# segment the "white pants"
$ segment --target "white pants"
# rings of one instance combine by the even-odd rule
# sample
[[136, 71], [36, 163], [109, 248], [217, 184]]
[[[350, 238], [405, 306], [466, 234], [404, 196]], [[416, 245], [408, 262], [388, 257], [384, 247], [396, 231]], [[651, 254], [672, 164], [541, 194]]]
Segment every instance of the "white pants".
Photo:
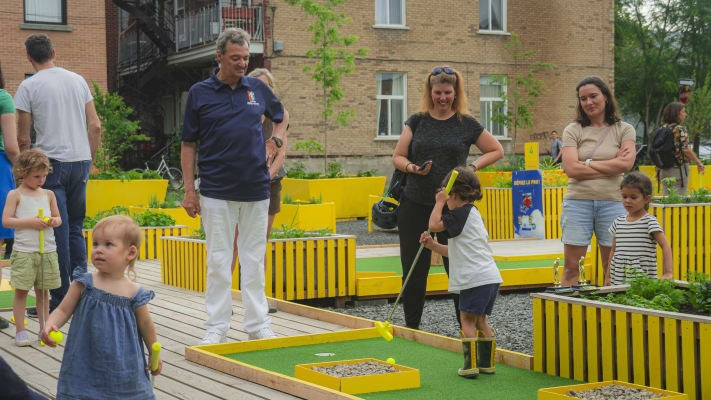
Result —
[[207, 332], [223, 334], [229, 330], [232, 311], [231, 285], [232, 281], [230, 264], [233, 256], [233, 245], [235, 234], [235, 226], [240, 227], [237, 245], [239, 252], [239, 259], [242, 300], [245, 310], [243, 326], [247, 333], [253, 333], [269, 326], [271, 319], [268, 315], [268, 305], [265, 293], [264, 259], [266, 248], [266, 239], [269, 199], [252, 202], [240, 202], [214, 199], [202, 195], [200, 199], [202, 221], [206, 235], [207, 267], [207, 280], [205, 301], [208, 319], [205, 324]]

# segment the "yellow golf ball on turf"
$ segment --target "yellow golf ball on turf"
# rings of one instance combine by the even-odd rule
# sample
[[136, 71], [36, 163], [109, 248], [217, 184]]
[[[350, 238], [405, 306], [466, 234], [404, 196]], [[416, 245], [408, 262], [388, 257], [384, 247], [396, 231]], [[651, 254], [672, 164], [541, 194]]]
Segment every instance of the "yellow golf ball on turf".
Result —
[[57, 331], [50, 331], [49, 336], [52, 340], [54, 340], [57, 344], [61, 343], [63, 339], [63, 335], [61, 332]]
[[[14, 323], [15, 321], [14, 315], [12, 318], [11, 316], [11, 322]], [[25, 318], [24, 322], [25, 326], [27, 324], [27, 320]]]
[[391, 364], [395, 364], [395, 360], [392, 358], [387, 358], [386, 362]]

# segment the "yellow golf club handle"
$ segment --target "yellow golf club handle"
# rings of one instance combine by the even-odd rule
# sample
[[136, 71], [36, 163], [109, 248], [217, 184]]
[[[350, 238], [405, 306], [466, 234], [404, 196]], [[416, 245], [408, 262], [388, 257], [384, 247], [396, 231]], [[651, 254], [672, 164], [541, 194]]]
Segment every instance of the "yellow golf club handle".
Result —
[[446, 194], [450, 194], [449, 193], [455, 181], [458, 176], [458, 171], [454, 170], [453, 170], [450, 178], [446, 186], [445, 191]]
[[[40, 254], [44, 254], [44, 233], [43, 229], [40, 229], [39, 234], [39, 250]], [[44, 220], [43, 212], [43, 208], [39, 208], [38, 215], [40, 219]]]
[[162, 345], [158, 342], [154, 342], [152, 346], [151, 359], [151, 371], [154, 371], [158, 369], [159, 357]]

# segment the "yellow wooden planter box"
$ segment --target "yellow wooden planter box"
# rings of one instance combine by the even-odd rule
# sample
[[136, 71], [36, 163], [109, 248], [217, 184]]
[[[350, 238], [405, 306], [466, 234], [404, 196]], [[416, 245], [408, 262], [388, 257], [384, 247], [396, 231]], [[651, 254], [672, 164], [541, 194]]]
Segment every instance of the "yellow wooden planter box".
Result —
[[711, 400], [711, 317], [666, 312], [543, 293], [533, 293], [534, 327], [534, 370], [581, 381], [594, 382], [616, 380], [687, 394], [691, 400]]
[[99, 180], [89, 179], [87, 183], [86, 200], [86, 216], [92, 216], [102, 210], [108, 210], [116, 206], [128, 207], [143, 204], [148, 204], [153, 196], [160, 202], [164, 201], [166, 195], [168, 180]]
[[294, 200], [307, 201], [312, 198], [317, 198], [321, 197], [323, 202], [334, 202], [336, 209], [336, 218], [341, 219], [367, 217], [370, 212], [370, 205], [367, 195], [382, 195], [385, 187], [386, 177], [382, 176], [375, 177], [355, 177], [328, 179], [295, 179], [286, 177], [282, 181], [282, 195], [290, 195]]
[[336, 231], [336, 207], [334, 202], [325, 202], [320, 204], [280, 204], [281, 211], [275, 217], [273, 225], [273, 229], [280, 229], [282, 225], [288, 226], [309, 231], [314, 231], [322, 229], [329, 229], [335, 233]]
[[188, 234], [194, 233], [194, 231], [199, 229], [201, 225], [201, 219], [199, 214], [195, 218], [191, 218], [187, 213], [183, 207], [169, 208], [154, 208], [138, 206], [131, 206], [128, 210], [132, 213], [143, 213], [149, 210], [153, 212], [162, 212], [170, 216], [175, 219], [175, 225], [180, 225], [188, 227], [189, 231]]
[[615, 385], [624, 386], [641, 390], [645, 390], [663, 396], [659, 399], [670, 400], [688, 400], [688, 395], [676, 392], [663, 390], [658, 389], [641, 385], [637, 385], [615, 380], [612, 381], [608, 381], [593, 383], [573, 385], [539, 389], [538, 394], [538, 400], [555, 400], [576, 399], [577, 397], [568, 396], [569, 390], [580, 391], [589, 390], [610, 385]]
[[[475, 203], [481, 214], [488, 232], [490, 240], [509, 240], [514, 239], [513, 210], [511, 192], [511, 188], [499, 188], [485, 187], [482, 192], [483, 199]], [[559, 222], [563, 197], [568, 187], [543, 187], [543, 210], [545, 217], [545, 222], [546, 228], [545, 239], [556, 239], [561, 237], [561, 231]]]
[[[346, 234], [318, 238], [280, 239], [270, 240], [267, 244], [266, 259], [265, 290], [266, 296], [288, 300], [322, 298], [343, 298], [355, 295], [355, 237]], [[180, 237], [166, 237], [161, 240], [163, 256], [161, 260], [161, 281], [166, 284], [198, 291], [205, 291], [207, 270], [205, 240]], [[239, 269], [235, 268], [232, 288], [239, 291]]]
[[[477, 171], [476, 173], [479, 180], [482, 188], [487, 187], [494, 187], [496, 184], [499, 177], [505, 177], [510, 180], [512, 176], [512, 171], [493, 171], [489, 172]], [[567, 177], [562, 169], [557, 169], [553, 170], [541, 170], [544, 180], [544, 181], [553, 179], [557, 179], [559, 177]]]
[[[389, 364], [383, 361], [370, 358], [359, 359], [307, 364], [299, 364], [295, 366], [295, 378], [299, 379], [342, 392], [350, 394], [355, 394], [407, 389], [420, 387], [420, 377], [419, 370], [395, 364]], [[392, 373], [362, 376], [340, 378], [325, 374], [311, 369], [313, 367], [323, 367], [341, 364], [352, 364], [365, 362], [370, 361], [391, 366], [400, 371]]]
[[[698, 169], [696, 165], [690, 165], [689, 177], [684, 177], [685, 181], [687, 178], [689, 182], [689, 190], [694, 190], [702, 187], [711, 189], [711, 174], [704, 174], [702, 175], [698, 173]], [[653, 183], [654, 196], [659, 196], [663, 195], [663, 191], [657, 180], [655, 166], [640, 166], [639, 170], [651, 179]]]
[[[160, 239], [165, 236], [179, 236], [186, 235], [189, 229], [185, 226], [171, 226], [169, 227], [141, 227], [142, 237], [142, 242], [139, 251], [138, 259], [161, 259], [163, 253], [160, 244]], [[92, 230], [85, 228], [82, 232], [87, 248], [87, 256], [88, 262], [91, 262], [92, 240]]]

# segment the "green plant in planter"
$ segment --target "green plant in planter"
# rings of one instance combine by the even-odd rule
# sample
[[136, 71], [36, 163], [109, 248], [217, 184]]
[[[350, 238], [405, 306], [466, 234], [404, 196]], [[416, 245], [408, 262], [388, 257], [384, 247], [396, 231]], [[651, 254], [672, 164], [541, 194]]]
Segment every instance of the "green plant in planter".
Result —
[[498, 175], [498, 173], [494, 180], [494, 187], [499, 188], [512, 188], [512, 179], [510, 176], [502, 175]]
[[320, 195], [317, 197], [312, 197], [304, 204], [321, 204], [323, 203], [322, 194], [318, 194]]
[[96, 224], [103, 218], [113, 215], [125, 215], [129, 216], [136, 221], [139, 226], [144, 227], [150, 227], [171, 226], [175, 225], [175, 219], [162, 212], [154, 212], [149, 210], [143, 213], [139, 213], [131, 214], [127, 207], [117, 206], [107, 210], [103, 210], [91, 217], [86, 217], [83, 225], [84, 229], [93, 229]]
[[145, 179], [164, 179], [156, 171], [148, 170], [143, 171], [139, 170], [124, 171], [117, 168], [113, 168], [115, 169], [101, 170], [98, 172], [90, 174], [89, 179], [106, 180], [116, 180], [125, 181]]
[[660, 204], [677, 204], [684, 203], [684, 199], [681, 197], [673, 186], [677, 179], [673, 177], [668, 177], [663, 179], [662, 178], [662, 182], [669, 187], [669, 194], [666, 196], [660, 198], [655, 201]]
[[525, 170], [525, 160], [524, 156], [515, 154], [509, 154], [502, 160], [494, 164], [488, 166], [479, 170], [483, 172], [506, 171], [514, 171]]
[[303, 238], [330, 236], [334, 233], [329, 229], [322, 229], [315, 231], [307, 231], [283, 224], [279, 229], [272, 230], [269, 237], [271, 239], [280, 239]]
[[707, 276], [702, 273], [694, 273], [687, 278], [689, 282], [687, 294], [688, 302], [693, 309], [697, 311], [705, 311], [711, 313], [711, 282]]
[[630, 285], [626, 292], [618, 294], [611, 293], [605, 296], [600, 296], [594, 295], [587, 297], [595, 300], [612, 303], [657, 310], [677, 312], [683, 305], [687, 304], [687, 300], [684, 291], [676, 287], [675, 283], [671, 280], [653, 279], [643, 274], [636, 274], [632, 279], [627, 281]]
[[342, 166], [340, 163], [336, 162], [329, 162], [327, 167], [326, 176], [328, 178], [334, 178], [343, 177]]
[[554, 162], [552, 157], [550, 156], [544, 156], [540, 158], [539, 165], [539, 169], [544, 170], [557, 170], [560, 166]]

